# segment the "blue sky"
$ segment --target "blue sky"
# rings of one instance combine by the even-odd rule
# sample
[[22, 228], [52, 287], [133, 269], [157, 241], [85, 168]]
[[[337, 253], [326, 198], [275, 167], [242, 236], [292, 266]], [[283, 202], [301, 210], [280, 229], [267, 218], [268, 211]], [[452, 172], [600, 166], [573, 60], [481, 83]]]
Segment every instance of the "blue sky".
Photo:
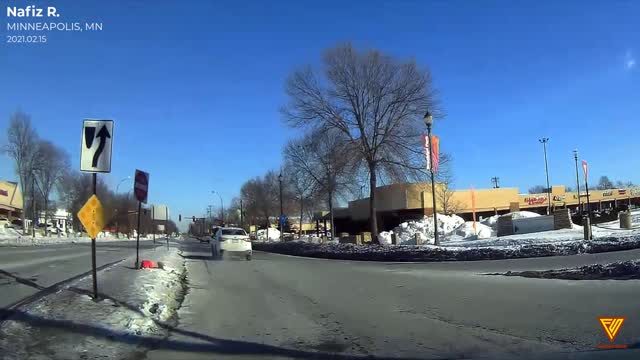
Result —
[[[361, 48], [376, 48], [402, 58], [412, 57], [431, 69], [447, 118], [435, 121], [434, 130], [441, 138], [441, 149], [453, 155], [457, 188], [490, 187], [492, 176], [499, 176], [503, 187], [527, 188], [545, 182], [542, 147], [537, 138], [547, 137], [551, 183], [575, 185], [575, 171], [571, 152], [575, 147], [590, 164], [591, 178], [607, 173], [612, 179], [639, 181], [640, 158], [632, 156], [640, 126], [640, 75], [635, 60], [640, 53], [640, 3], [636, 1], [385, 1], [254, 1], [126, 1], [38, 1], [15, 0], [5, 4], [55, 6], [62, 15], [56, 21], [98, 21], [104, 24], [103, 32], [47, 32], [48, 42], [40, 45], [6, 44], [6, 24], [2, 23], [0, 53], [0, 131], [5, 134], [10, 114], [18, 108], [31, 114], [37, 131], [71, 153], [74, 167], [79, 168], [80, 129], [83, 117], [115, 119], [113, 170], [105, 179], [113, 185], [139, 168], [151, 173], [150, 202], [169, 203], [173, 214], [203, 215], [208, 204], [220, 204], [210, 190], [220, 191], [226, 203], [237, 193], [243, 181], [280, 166], [282, 145], [296, 133], [283, 125], [278, 109], [285, 103], [284, 80], [295, 66], [318, 63], [322, 50], [346, 40]], [[7, 156], [0, 156], [0, 179], [16, 179]]]

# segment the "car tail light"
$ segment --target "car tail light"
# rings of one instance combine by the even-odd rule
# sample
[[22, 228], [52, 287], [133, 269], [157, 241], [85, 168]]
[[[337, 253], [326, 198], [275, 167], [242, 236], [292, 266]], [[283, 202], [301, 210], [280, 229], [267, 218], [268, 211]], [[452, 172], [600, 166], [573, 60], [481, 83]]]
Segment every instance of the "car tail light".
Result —
[[251, 242], [251, 239], [248, 237], [247, 236], [244, 240], [244, 241], [249, 242]]

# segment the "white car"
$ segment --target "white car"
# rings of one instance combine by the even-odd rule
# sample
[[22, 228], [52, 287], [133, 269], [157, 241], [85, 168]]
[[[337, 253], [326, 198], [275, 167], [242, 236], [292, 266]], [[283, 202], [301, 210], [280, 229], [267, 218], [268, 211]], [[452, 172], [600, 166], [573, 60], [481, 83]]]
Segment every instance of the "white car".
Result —
[[243, 228], [231, 227], [221, 227], [216, 232], [214, 236], [214, 241], [212, 244], [213, 251], [218, 253], [221, 257], [225, 253], [244, 256], [247, 260], [251, 260], [252, 254], [252, 247], [250, 238]]

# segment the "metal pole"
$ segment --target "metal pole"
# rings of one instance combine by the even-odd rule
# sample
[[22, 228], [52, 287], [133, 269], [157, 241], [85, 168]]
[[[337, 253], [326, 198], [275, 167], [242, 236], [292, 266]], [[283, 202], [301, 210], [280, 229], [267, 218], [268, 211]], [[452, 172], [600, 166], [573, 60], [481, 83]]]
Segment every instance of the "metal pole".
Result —
[[169, 248], [169, 244], [168, 227], [168, 220], [169, 222], [168, 215], [168, 206], [165, 206], [165, 232], [167, 247], [168, 250]]
[[[590, 207], [590, 200], [589, 193], [588, 180], [586, 176], [585, 177], [585, 184], [587, 199], [587, 212], [589, 220], [589, 225], [591, 229], [592, 219]], [[591, 234], [592, 234], [591, 230], [590, 233]]]
[[546, 143], [547, 143], [549, 139], [547, 138], [543, 138], [539, 140], [543, 144], [544, 154], [545, 165], [546, 179], [547, 184], [548, 206], [548, 210], [547, 215], [551, 214], [551, 191], [549, 179], [548, 167], [547, 158]]
[[[279, 179], [279, 189], [280, 209], [279, 225], [280, 235], [280, 241], [282, 241], [283, 235], [283, 206], [282, 185], [282, 175], [280, 172]], [[326, 226], [325, 229], [326, 231]]]
[[36, 233], [35, 226], [36, 228], [36, 223], [37, 217], [36, 219], [37, 213], [36, 207], [35, 192], [35, 178], [32, 172], [32, 192], [31, 190], [32, 198], [32, 210], [33, 214], [32, 229], [32, 237], [35, 238]]
[[431, 138], [431, 125], [427, 125], [429, 145], [429, 149], [430, 171], [431, 175], [432, 195], [433, 207], [434, 229], [434, 245], [438, 246], [439, 244], [437, 216], [436, 202], [435, 185], [435, 176], [433, 166], [433, 162]]
[[139, 267], [139, 249], [140, 229], [141, 209], [141, 203], [139, 200], [138, 210], [137, 229], [136, 249], [136, 257], [135, 268], [138, 269]]
[[577, 149], [573, 151], [574, 155], [575, 165], [576, 174], [578, 201], [579, 216], [580, 215], [582, 215], [582, 206], [580, 196], [580, 184], [579, 180], [578, 161], [578, 153]]
[[240, 218], [241, 228], [245, 229], [244, 228], [243, 217], [243, 201], [244, 200], [240, 199]]
[[[94, 299], [98, 299], [97, 277], [96, 262], [96, 239], [92, 237], [91, 241], [92, 247], [91, 249], [92, 253], [92, 267], [93, 287], [93, 291]], [[97, 174], [93, 172], [92, 177], [93, 191], [93, 195], [96, 195], [97, 189]]]

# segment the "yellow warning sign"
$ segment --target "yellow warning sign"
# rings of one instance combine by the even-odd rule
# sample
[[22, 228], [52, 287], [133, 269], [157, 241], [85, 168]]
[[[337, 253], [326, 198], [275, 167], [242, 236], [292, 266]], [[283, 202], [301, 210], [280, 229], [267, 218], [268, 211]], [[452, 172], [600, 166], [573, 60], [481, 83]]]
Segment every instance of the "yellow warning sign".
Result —
[[80, 221], [91, 238], [96, 238], [99, 232], [101, 232], [105, 225], [104, 210], [101, 203], [96, 195], [92, 195], [80, 210], [77, 215]]

